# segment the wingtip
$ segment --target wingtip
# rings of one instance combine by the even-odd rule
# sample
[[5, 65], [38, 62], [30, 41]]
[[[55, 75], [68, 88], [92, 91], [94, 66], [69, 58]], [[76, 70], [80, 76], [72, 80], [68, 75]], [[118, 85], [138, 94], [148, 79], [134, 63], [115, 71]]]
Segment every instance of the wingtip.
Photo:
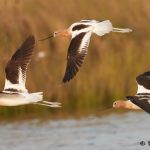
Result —
[[76, 75], [78, 71], [78, 70], [77, 68], [76, 72], [71, 69], [68, 69], [67, 71], [67, 68], [64, 76], [62, 81], [64, 84], [68, 82], [73, 79]]
[[27, 38], [27, 40], [32, 41], [34, 43], [35, 43], [35, 39], [34, 35], [29, 35]]
[[31, 49], [34, 48], [34, 47], [36, 43], [35, 36], [33, 35], [29, 35], [26, 41], [27, 41], [27, 42], [31, 47]]
[[34, 47], [35, 43], [35, 39], [34, 35], [29, 35], [24, 41], [22, 45], [22, 46], [25, 45], [30, 45], [32, 49]]
[[70, 81], [70, 79], [63, 78], [62, 83], [63, 84], [64, 84]]
[[64, 78], [63, 76], [62, 83], [64, 84], [70, 81], [71, 79], [71, 78], [68, 73], [65, 73]]
[[74, 75], [73, 75], [66, 73], [64, 76], [63, 80], [62, 81], [63, 84], [67, 83], [74, 78], [76, 74]]

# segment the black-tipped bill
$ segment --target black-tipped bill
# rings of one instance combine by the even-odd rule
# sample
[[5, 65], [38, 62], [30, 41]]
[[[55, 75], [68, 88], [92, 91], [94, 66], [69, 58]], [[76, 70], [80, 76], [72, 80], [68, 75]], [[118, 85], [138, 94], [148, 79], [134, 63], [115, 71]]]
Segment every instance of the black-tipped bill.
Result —
[[54, 34], [51, 35], [45, 38], [39, 40], [39, 41], [43, 41], [48, 39], [54, 37]]

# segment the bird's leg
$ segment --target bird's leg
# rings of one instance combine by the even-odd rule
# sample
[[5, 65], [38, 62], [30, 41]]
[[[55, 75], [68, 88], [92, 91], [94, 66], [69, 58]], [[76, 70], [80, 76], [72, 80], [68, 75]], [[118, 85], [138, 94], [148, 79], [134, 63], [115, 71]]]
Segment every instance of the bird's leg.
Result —
[[57, 102], [51, 102], [45, 101], [41, 101], [39, 102], [33, 103], [36, 104], [47, 106], [56, 108], [61, 107], [61, 103]]
[[125, 29], [119, 28], [113, 28], [112, 32], [116, 32], [125, 33], [132, 32], [132, 29], [126, 28]]

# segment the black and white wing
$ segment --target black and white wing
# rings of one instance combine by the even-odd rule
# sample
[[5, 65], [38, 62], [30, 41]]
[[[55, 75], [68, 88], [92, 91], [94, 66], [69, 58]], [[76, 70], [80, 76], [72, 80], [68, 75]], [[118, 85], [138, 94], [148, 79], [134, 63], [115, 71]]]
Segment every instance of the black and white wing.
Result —
[[136, 79], [138, 87], [137, 94], [142, 93], [150, 93], [150, 71], [148, 72], [146, 72], [138, 76]]
[[6, 77], [4, 89], [3, 93], [4, 92], [12, 93], [15, 92], [27, 92], [27, 89], [25, 87], [26, 76], [26, 72], [29, 62], [30, 64], [32, 53], [33, 53], [34, 43], [35, 45], [35, 40], [33, 36], [29, 36], [23, 43], [20, 47], [13, 55], [12, 57], [7, 64], [6, 68], [5, 69]]
[[134, 96], [127, 96], [128, 101], [129, 100], [136, 105], [142, 109], [146, 112], [150, 114], [150, 96], [148, 95], [138, 95]]
[[80, 68], [82, 64], [87, 53], [90, 40], [90, 39], [92, 32], [93, 31], [89, 31], [87, 32], [82, 32], [73, 37], [72, 38], [70, 45], [68, 49], [67, 59], [67, 63], [66, 70], [63, 80], [64, 83], [68, 81], [74, 77], [77, 73], [79, 70], [79, 66]]
[[136, 79], [138, 87], [137, 94], [134, 96], [127, 96], [127, 99], [131, 101], [131, 102], [135, 104], [145, 111], [150, 114], [150, 71], [148, 72], [146, 72], [138, 76]]

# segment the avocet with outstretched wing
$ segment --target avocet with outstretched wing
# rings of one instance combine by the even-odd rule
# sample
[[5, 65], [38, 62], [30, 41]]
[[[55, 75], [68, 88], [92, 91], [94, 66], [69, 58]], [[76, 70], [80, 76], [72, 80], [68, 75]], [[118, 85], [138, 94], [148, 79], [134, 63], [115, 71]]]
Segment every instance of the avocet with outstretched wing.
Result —
[[5, 69], [6, 76], [4, 89], [1, 93], [0, 91], [0, 106], [15, 106], [29, 104], [34, 103], [32, 104], [37, 104], [44, 105], [52, 107], [60, 107], [60, 103], [54, 102], [43, 101], [43, 93], [41, 92], [32, 93], [28, 93], [28, 91], [25, 86], [26, 78], [26, 71], [29, 64], [31, 60], [31, 58], [33, 51], [35, 43], [35, 40], [33, 36], [29, 36], [23, 43], [20, 47], [13, 55], [11, 59], [9, 60]]
[[66, 82], [73, 78], [77, 73], [79, 70], [79, 68], [82, 64], [87, 53], [91, 35], [94, 33], [98, 35], [98, 36], [102, 36], [108, 33], [113, 32], [117, 32], [124, 33], [131, 32], [132, 30], [127, 28], [127, 29], [114, 28], [109, 20], [100, 21], [92, 20], [82, 20], [79, 22], [74, 23], [67, 29], [62, 31], [54, 32], [53, 35], [50, 36], [40, 40], [45, 40], [52, 37], [61, 36], [70, 36], [72, 37], [71, 40], [68, 50], [67, 58], [67, 62], [66, 71], [63, 80], [63, 82]]

